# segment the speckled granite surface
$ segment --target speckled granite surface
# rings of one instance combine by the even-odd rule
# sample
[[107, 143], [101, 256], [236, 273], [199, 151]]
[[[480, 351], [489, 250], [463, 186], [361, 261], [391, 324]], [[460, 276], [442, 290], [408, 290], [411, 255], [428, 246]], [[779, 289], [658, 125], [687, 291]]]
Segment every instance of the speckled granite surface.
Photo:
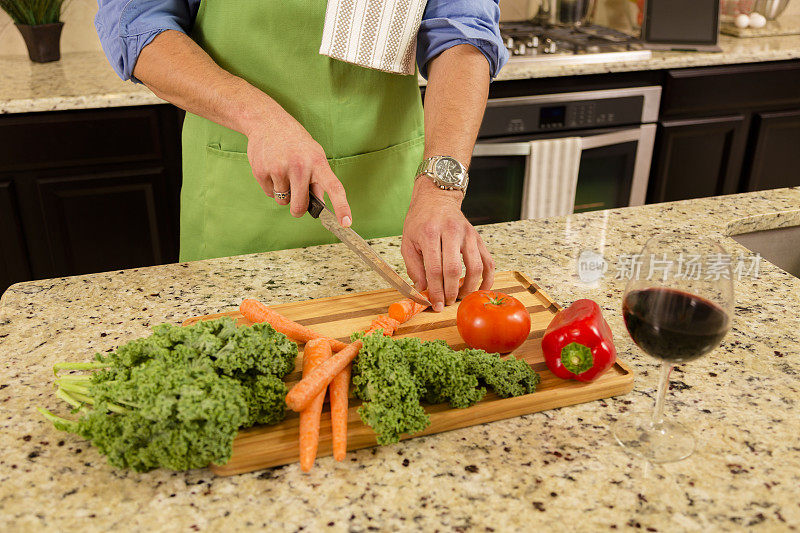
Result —
[[[247, 296], [277, 303], [372, 289], [383, 284], [340, 245], [328, 246], [25, 283], [11, 287], [0, 300], [0, 531], [188, 530], [259, 529], [298, 531], [438, 530], [443, 531], [528, 531], [541, 526], [548, 530], [595, 531], [612, 528], [648, 531], [785, 531], [800, 528], [800, 416], [800, 280], [762, 262], [759, 279], [746, 279], [737, 285], [735, 326], [717, 351], [674, 371], [666, 411], [691, 425], [699, 440], [698, 452], [683, 462], [654, 466], [628, 456], [613, 441], [608, 428], [615, 419], [652, 408], [657, 376], [657, 363], [637, 350], [625, 331], [620, 310], [623, 282], [614, 278], [615, 257], [638, 252], [647, 237], [661, 230], [682, 228], [704, 238], [719, 238], [730, 253], [746, 251], [725, 235], [733, 221], [766, 213], [799, 210], [800, 188], [485, 226], [481, 230], [500, 270], [523, 270], [563, 305], [585, 296], [600, 302], [614, 332], [619, 355], [637, 374], [634, 391], [626, 396], [569, 407], [353, 453], [341, 464], [323, 457], [308, 476], [292, 465], [231, 478], [215, 478], [209, 471], [132, 473], [114, 470], [84, 440], [54, 430], [34, 409], [38, 404], [66, 415], [67, 409], [53, 396], [51, 365], [58, 360], [80, 361], [148, 332], [148, 327], [163, 321], [179, 323], [186, 317], [231, 309]], [[602, 280], [588, 286], [576, 276], [576, 257], [583, 248], [602, 253], [612, 266]], [[379, 240], [375, 246], [395, 267], [402, 265], [397, 238]], [[765, 229], [787, 217], [753, 217], [739, 228]]]
[[[102, 54], [90, 52], [66, 53], [58, 63], [34, 64], [25, 57], [0, 55], [0, 114], [58, 110], [96, 108], [163, 103], [144, 86], [122, 81], [116, 76]], [[765, 37], [754, 39], [743, 39], [722, 35], [719, 42], [724, 53], [654, 52], [651, 59], [642, 61], [577, 65], [553, 65], [510, 63], [501, 70], [496, 80], [507, 80], [689, 67], [795, 59], [800, 57], [800, 35]]]

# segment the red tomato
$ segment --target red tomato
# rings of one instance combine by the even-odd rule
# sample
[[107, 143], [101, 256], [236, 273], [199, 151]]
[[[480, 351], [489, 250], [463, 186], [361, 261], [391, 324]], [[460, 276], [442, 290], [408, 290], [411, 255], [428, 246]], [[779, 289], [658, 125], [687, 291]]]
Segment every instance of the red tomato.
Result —
[[508, 353], [520, 346], [529, 335], [531, 326], [529, 313], [521, 302], [515, 298], [500, 292], [485, 290], [480, 290], [470, 294], [461, 301], [457, 313], [457, 327], [461, 336], [469, 347], [484, 350], [488, 352]]

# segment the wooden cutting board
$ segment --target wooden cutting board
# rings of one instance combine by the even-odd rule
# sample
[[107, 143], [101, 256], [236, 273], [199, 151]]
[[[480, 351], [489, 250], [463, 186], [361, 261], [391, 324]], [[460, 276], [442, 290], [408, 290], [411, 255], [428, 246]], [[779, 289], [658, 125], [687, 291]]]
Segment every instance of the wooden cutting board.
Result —
[[[480, 403], [465, 409], [453, 409], [445, 404], [426, 407], [432, 423], [423, 431], [403, 438], [432, 434], [555, 408], [625, 394], [633, 389], [633, 375], [630, 369], [619, 361], [594, 383], [582, 383], [556, 378], [546, 367], [541, 349], [541, 337], [552, 318], [560, 307], [520, 272], [498, 272], [493, 289], [515, 296], [526, 306], [531, 315], [531, 333], [523, 345], [513, 352], [516, 357], [525, 359], [541, 375], [541, 381], [535, 393], [514, 398], [502, 399], [489, 392]], [[350, 333], [366, 328], [375, 317], [386, 313], [389, 305], [402, 297], [393, 288], [375, 291], [272, 306], [276, 311], [324, 335], [348, 342]], [[298, 414], [288, 411], [287, 417], [281, 424], [244, 429], [235, 439], [232, 456], [228, 464], [210, 467], [217, 475], [234, 475], [298, 461]], [[394, 337], [416, 336], [424, 340], [444, 339], [454, 350], [466, 347], [458, 333], [455, 323], [457, 304], [439, 313], [423, 312], [401, 326]], [[348, 451], [377, 445], [373, 430], [362, 423], [357, 411], [361, 401], [351, 397], [348, 427]], [[326, 403], [321, 423], [318, 457], [332, 455], [330, 417]], [[186, 319], [184, 325], [225, 316], [233, 317], [240, 326], [252, 324], [236, 311]], [[290, 387], [299, 380], [302, 361], [302, 352], [294, 371], [285, 378]]]

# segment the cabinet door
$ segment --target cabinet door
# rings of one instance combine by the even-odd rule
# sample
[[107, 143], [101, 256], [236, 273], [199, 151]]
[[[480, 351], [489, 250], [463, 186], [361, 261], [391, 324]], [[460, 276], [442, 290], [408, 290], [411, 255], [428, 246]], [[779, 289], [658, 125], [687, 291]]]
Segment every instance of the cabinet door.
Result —
[[648, 193], [648, 203], [706, 197], [737, 192], [746, 138], [745, 118], [742, 114], [733, 116], [662, 122], [659, 127]]
[[54, 275], [71, 275], [159, 264], [176, 260], [175, 230], [167, 200], [169, 193], [164, 168], [158, 167], [128, 170], [110, 170], [95, 173], [64, 176], [41, 177], [35, 181], [42, 212], [42, 221]]
[[762, 113], [757, 114], [754, 121], [754, 140], [750, 142], [753, 147], [752, 158], [750, 168], [745, 185], [745, 191], [754, 191], [777, 188], [796, 186], [800, 185], [800, 109], [782, 112]]
[[30, 271], [24, 241], [24, 235], [21, 226], [14, 187], [12, 181], [0, 181], [0, 295], [12, 284], [30, 279]]

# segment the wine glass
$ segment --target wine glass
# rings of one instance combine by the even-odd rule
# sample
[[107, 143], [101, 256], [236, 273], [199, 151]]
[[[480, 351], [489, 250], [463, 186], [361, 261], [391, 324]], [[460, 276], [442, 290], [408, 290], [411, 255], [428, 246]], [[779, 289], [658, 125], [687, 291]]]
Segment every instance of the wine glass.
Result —
[[670, 233], [650, 238], [638, 256], [630, 256], [627, 266], [630, 279], [623, 295], [623, 317], [631, 338], [644, 352], [660, 360], [661, 367], [657, 398], [652, 416], [641, 415], [622, 418], [612, 427], [615, 438], [626, 450], [656, 463], [677, 461], [686, 458], [694, 451], [695, 441], [690, 430], [682, 424], [663, 418], [664, 400], [672, 367], [701, 357], [718, 346], [731, 327], [734, 300], [730, 257], [716, 241], [688, 234]]

